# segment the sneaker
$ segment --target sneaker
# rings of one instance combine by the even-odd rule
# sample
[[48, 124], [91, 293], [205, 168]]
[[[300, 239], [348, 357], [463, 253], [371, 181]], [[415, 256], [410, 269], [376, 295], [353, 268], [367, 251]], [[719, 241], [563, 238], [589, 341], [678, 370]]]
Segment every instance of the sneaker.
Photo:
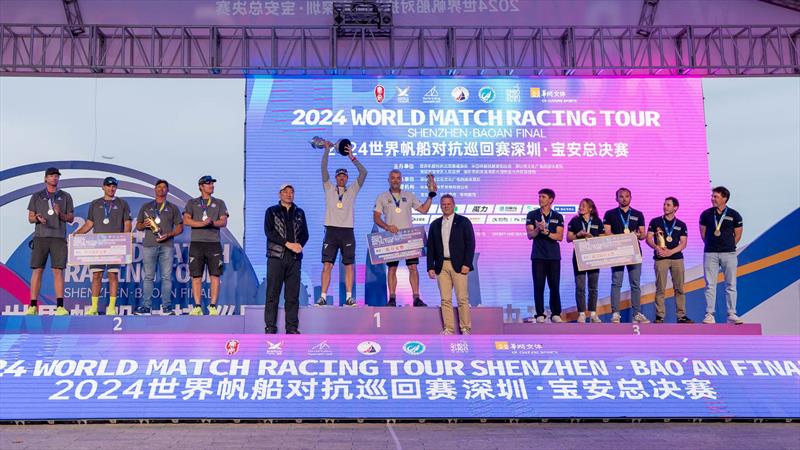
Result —
[[171, 315], [176, 315], [176, 313], [173, 307], [171, 306], [167, 307], [162, 308], [161, 313], [162, 315], [173, 316]]
[[326, 299], [324, 297], [320, 297], [315, 303], [315, 306], [319, 306], [318, 307], [327, 305]]
[[715, 322], [715, 320], [714, 315], [710, 313], [706, 313], [704, 320], [702, 322], [705, 324], [714, 324]]
[[536, 322], [536, 318], [534, 317], [527, 317], [522, 320], [524, 324], [525, 323], [534, 323]]
[[141, 306], [134, 311], [134, 315], [150, 315], [151, 313], [151, 309], [147, 307]]
[[215, 304], [210, 304], [208, 307], [208, 314], [211, 316], [218, 316], [219, 314], [219, 312]]
[[440, 333], [442, 335], [452, 335], [454, 334], [453, 331], [447, 329], [443, 329]]
[[552, 316], [551, 317], [551, 322], [554, 323], [562, 323], [563, 321], [560, 315], [554, 315]]
[[535, 320], [536, 320], [536, 323], [545, 323], [546, 321], [546, 317], [544, 316], [537, 316]]
[[35, 315], [38, 315], [38, 307], [36, 306], [28, 306], [26, 310], [25, 315], [29, 315], [31, 316]]
[[743, 324], [744, 322], [738, 315], [734, 314], [729, 314], [728, 317], [728, 323], [739, 325]]
[[664, 319], [662, 317], [658, 316], [656, 316], [656, 320], [655, 318], [654, 323], [664, 323]]
[[106, 316], [116, 316], [118, 315], [118, 311], [116, 307], [107, 307], [106, 312]]
[[420, 298], [415, 298], [413, 302], [413, 306], [416, 307], [427, 307], [427, 304], [423, 302]]
[[577, 319], [577, 323], [586, 323], [586, 316], [584, 312], [580, 312]]
[[356, 300], [354, 298], [350, 297], [348, 298], [347, 298], [345, 302], [345, 306], [353, 307], [357, 306]]
[[67, 316], [69, 315], [69, 311], [65, 308], [62, 305], [61, 307], [57, 307], [54, 314], [56, 316]]
[[619, 313], [618, 312], [614, 312], [612, 315], [611, 322], [614, 323], [620, 323], [621, 321], [621, 317]]
[[203, 316], [204, 314], [202, 309], [201, 306], [194, 306], [194, 307], [190, 313], [188, 314], [191, 316]]
[[690, 324], [695, 323], [692, 320], [685, 316], [681, 317], [680, 316], [677, 320], [677, 323], [688, 324]]
[[90, 307], [89, 309], [85, 311], [85, 315], [90, 316], [97, 316], [99, 313], [97, 308], [95, 307]]
[[471, 330], [467, 328], [461, 328], [461, 330], [460, 330], [462, 335], [471, 335]]
[[392, 298], [390, 298], [387, 303], [386, 306], [389, 307], [396, 307], [396, 300]]
[[297, 329], [286, 330], [286, 334], [301, 334], [299, 330]]
[[277, 328], [271, 327], [265, 327], [265, 334], [277, 334], [278, 331]]
[[594, 313], [594, 311], [590, 313], [590, 321], [593, 323], [602, 323], [602, 321], [595, 311]]
[[641, 313], [637, 313], [634, 317], [633, 322], [645, 324], [651, 322]]

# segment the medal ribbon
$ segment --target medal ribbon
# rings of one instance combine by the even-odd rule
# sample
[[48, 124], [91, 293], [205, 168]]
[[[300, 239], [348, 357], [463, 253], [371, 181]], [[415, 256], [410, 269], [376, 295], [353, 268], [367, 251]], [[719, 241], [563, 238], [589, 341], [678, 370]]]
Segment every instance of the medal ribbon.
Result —
[[629, 209], [626, 217], [623, 217], [621, 207], [619, 210], [619, 214], [620, 218], [622, 221], [625, 229], [629, 229], [629, 223], [631, 214], [631, 210]]
[[584, 232], [590, 233], [590, 231], [592, 220], [591, 215], [588, 221], [589, 222], [585, 222], [581, 216], [580, 221]]
[[155, 216], [160, 218], [161, 213], [164, 209], [166, 204], [165, 200], [161, 205], [159, 209], [158, 204], [155, 200], [153, 203], [153, 208], [155, 215]]
[[201, 201], [203, 200], [201, 199], [200, 205], [204, 215], [208, 216], [207, 214], [207, 210], [211, 203], [211, 198], [210, 196], [206, 202]]
[[402, 197], [398, 198], [396, 198], [392, 192], [391, 193], [391, 189], [389, 192], [392, 197], [393, 200], [396, 207], [397, 208], [401, 207], [400, 206], [401, 201]]
[[110, 218], [110, 214], [113, 207], [113, 200], [109, 201], [104, 201], [103, 206], [104, 212], [104, 216], [105, 220]]
[[666, 235], [671, 238], [675, 227], [676, 222], [676, 218], [672, 220], [672, 225], [671, 227], [667, 227], [667, 223], [666, 219], [662, 216], [662, 224], [663, 224]]
[[52, 197], [47, 189], [45, 189], [46, 196], [49, 204], [49, 209], [54, 210], [55, 202], [55, 197], [56, 193], [53, 193]]
[[338, 200], [341, 204], [344, 194], [346, 193], [347, 189], [347, 187], [344, 187], [344, 191], [341, 193], [340, 194], [339, 187], [340, 186], [336, 186], [337, 192]]
[[714, 212], [715, 229], [718, 233], [720, 231], [722, 223], [726, 213], [727, 213], [728, 208], [726, 207], [724, 211], [722, 213], [719, 219], [717, 219], [716, 210]]

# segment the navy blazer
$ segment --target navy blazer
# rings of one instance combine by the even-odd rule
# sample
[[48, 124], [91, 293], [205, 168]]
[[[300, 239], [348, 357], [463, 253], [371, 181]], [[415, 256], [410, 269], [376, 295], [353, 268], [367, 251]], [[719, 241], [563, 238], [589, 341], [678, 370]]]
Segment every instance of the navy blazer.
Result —
[[[450, 258], [454, 270], [459, 271], [462, 266], [467, 266], [471, 271], [474, 270], [473, 263], [475, 251], [475, 237], [473, 227], [471, 221], [462, 215], [454, 214], [453, 224], [451, 230], [449, 242]], [[441, 233], [442, 223], [441, 217], [432, 222], [429, 228], [427, 247], [427, 270], [434, 270], [436, 274], [440, 274], [444, 263], [444, 257], [442, 237]]]

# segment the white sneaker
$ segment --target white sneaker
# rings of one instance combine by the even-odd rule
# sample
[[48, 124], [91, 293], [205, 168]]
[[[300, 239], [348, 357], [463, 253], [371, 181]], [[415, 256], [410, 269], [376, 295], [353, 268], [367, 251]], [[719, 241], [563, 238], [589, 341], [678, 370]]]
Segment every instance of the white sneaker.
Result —
[[729, 314], [728, 317], [728, 322], [733, 324], [740, 325], [744, 323], [744, 322], [738, 315], [734, 314]]
[[632, 320], [636, 323], [644, 323], [642, 324], [650, 323], [650, 322], [642, 313], [638, 313], [634, 316], [634, 320]]
[[563, 321], [560, 315], [554, 315], [552, 316], [551, 317], [551, 322], [554, 323], [562, 323]]
[[586, 323], [586, 316], [584, 312], [580, 312], [577, 319], [577, 323]]
[[602, 321], [599, 317], [596, 312], [594, 312], [594, 311], [590, 313], [590, 321], [593, 323], [602, 323]]
[[715, 320], [714, 315], [710, 313], [706, 313], [704, 320], [702, 322], [705, 324], [714, 324], [715, 322]]
[[537, 316], [536, 318], [536, 322], [539, 323], [544, 323], [546, 322], [546, 318], [543, 316]]
[[614, 323], [620, 323], [621, 321], [621, 317], [619, 313], [618, 312], [614, 312], [612, 315], [611, 322]]
[[453, 331], [451, 331], [447, 329], [443, 329], [440, 333], [442, 335], [452, 335], [454, 334]]

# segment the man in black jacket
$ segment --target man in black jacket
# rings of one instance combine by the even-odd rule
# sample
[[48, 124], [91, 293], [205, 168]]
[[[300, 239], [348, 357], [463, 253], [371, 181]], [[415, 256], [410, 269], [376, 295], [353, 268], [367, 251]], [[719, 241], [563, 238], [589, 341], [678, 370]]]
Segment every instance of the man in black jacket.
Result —
[[298, 312], [302, 251], [309, 238], [308, 229], [304, 211], [294, 204], [294, 189], [289, 183], [280, 186], [280, 203], [265, 210], [264, 230], [268, 240], [267, 247], [267, 281], [265, 315], [265, 331], [268, 335], [277, 333], [276, 323], [279, 298], [282, 287], [284, 286], [286, 334], [300, 334], [298, 329], [299, 325]]
[[454, 333], [455, 323], [452, 302], [452, 292], [455, 287], [459, 314], [459, 326], [462, 334], [471, 334], [470, 308], [468, 294], [468, 274], [473, 268], [473, 262], [475, 251], [475, 237], [471, 221], [465, 217], [454, 213], [455, 206], [454, 199], [450, 194], [441, 196], [440, 205], [443, 215], [430, 224], [427, 246], [427, 262], [428, 274], [431, 279], [437, 279], [441, 297], [441, 307], [444, 327], [442, 334], [449, 335]]

